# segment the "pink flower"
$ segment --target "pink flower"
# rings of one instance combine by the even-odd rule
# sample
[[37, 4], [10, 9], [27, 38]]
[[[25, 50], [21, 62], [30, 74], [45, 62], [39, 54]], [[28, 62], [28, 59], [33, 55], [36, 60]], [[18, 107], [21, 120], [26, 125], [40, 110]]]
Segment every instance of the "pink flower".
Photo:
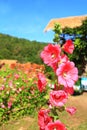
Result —
[[64, 55], [61, 55], [60, 59], [58, 65], [59, 63], [59, 65], [68, 61], [68, 59], [67, 55], [63, 54]]
[[53, 69], [55, 73], [58, 67], [58, 65], [59, 65], [68, 61], [68, 57], [64, 54], [62, 55], [61, 55], [57, 63], [53, 63], [51, 66]]
[[68, 53], [72, 54], [74, 49], [74, 45], [72, 41], [73, 40], [67, 40], [65, 44], [63, 46], [63, 50]]
[[48, 113], [51, 112], [47, 109], [41, 109], [38, 114], [38, 124], [40, 128], [40, 130], [45, 130], [45, 126], [50, 122], [52, 122], [52, 118], [50, 117], [49, 117]]
[[12, 105], [12, 102], [10, 100], [8, 103], [8, 108], [10, 109]]
[[45, 129], [46, 130], [67, 130], [63, 123], [61, 123], [58, 119], [57, 121], [48, 123]]
[[5, 108], [5, 106], [2, 102], [0, 105], [1, 105], [1, 108]]
[[67, 87], [72, 87], [74, 84], [78, 79], [78, 70], [75, 66], [73, 62], [68, 61], [64, 63], [63, 62], [60, 66], [59, 64], [59, 67], [56, 72], [56, 73], [58, 77], [58, 83], [65, 86], [65, 87], [69, 86]]
[[45, 74], [39, 73], [38, 76], [38, 88], [41, 93], [43, 90], [44, 90], [47, 83], [46, 79], [44, 75]]
[[71, 94], [71, 96], [74, 92], [74, 88], [72, 87], [64, 87], [64, 91], [67, 93]]
[[4, 90], [5, 86], [3, 84], [0, 88], [0, 91]]
[[18, 74], [15, 74], [14, 76], [17, 80], [20, 76]]
[[51, 67], [54, 71], [55, 73], [58, 66], [58, 61], [57, 63], [53, 63], [52, 62]]
[[41, 53], [41, 58], [43, 59], [44, 63], [48, 65], [48, 66], [52, 66], [50, 67], [54, 66], [55, 62], [56, 64], [60, 58], [60, 54], [61, 50], [59, 45], [48, 44]]
[[76, 108], [74, 107], [67, 107], [66, 110], [68, 113], [72, 115], [75, 114], [76, 110]]
[[13, 81], [12, 80], [8, 82], [10, 83], [8, 83], [10, 88], [14, 87], [13, 86]]
[[50, 103], [54, 106], [59, 106], [59, 107], [63, 106], [66, 102], [68, 98], [68, 96], [66, 92], [62, 90], [58, 90], [60, 91], [51, 91], [50, 94]]

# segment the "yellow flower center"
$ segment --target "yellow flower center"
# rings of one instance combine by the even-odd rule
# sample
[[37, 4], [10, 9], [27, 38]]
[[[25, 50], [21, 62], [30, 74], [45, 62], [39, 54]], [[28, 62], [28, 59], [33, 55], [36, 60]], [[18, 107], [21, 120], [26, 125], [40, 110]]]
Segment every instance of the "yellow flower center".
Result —
[[55, 54], [52, 54], [51, 57], [54, 58], [56, 57]]
[[65, 73], [62, 75], [65, 77], [68, 75]]

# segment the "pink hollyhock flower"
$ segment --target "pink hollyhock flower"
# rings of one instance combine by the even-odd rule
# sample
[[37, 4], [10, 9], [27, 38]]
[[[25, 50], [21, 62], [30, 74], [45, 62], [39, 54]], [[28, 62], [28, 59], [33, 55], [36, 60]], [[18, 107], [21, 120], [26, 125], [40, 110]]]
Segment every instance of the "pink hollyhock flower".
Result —
[[15, 74], [14, 76], [17, 80], [20, 76], [18, 74]]
[[51, 67], [55, 73], [58, 66], [58, 61], [57, 63], [53, 63], [52, 62]]
[[52, 118], [50, 117], [49, 117], [48, 113], [51, 112], [47, 109], [41, 109], [38, 114], [38, 124], [40, 128], [40, 130], [45, 130], [45, 126], [50, 122], [52, 122]]
[[12, 105], [12, 102], [10, 100], [8, 103], [8, 108], [10, 109]]
[[45, 74], [40, 73], [36, 76], [38, 76], [38, 88], [41, 93], [43, 90], [44, 90], [47, 83], [46, 78], [44, 75]]
[[68, 113], [72, 115], [75, 114], [76, 110], [76, 108], [74, 107], [67, 107], [66, 110]]
[[67, 87], [72, 87], [74, 84], [78, 79], [78, 69], [76, 68], [74, 63], [72, 62], [68, 61], [64, 63], [63, 62], [60, 66], [59, 64], [59, 67], [56, 72], [56, 73], [58, 77], [58, 83], [65, 86], [65, 87], [69, 86]]
[[67, 40], [65, 44], [62, 46], [64, 47], [62, 47], [65, 52], [72, 54], [74, 49], [74, 45], [72, 41], [73, 40]]
[[58, 119], [57, 121], [48, 123], [45, 129], [46, 130], [67, 130], [63, 123], [61, 123]]
[[5, 108], [5, 106], [2, 102], [0, 105], [1, 105], [1, 108]]
[[72, 87], [64, 87], [64, 91], [67, 93], [71, 94], [71, 96], [74, 92], [74, 88]]
[[41, 53], [41, 58], [43, 59], [44, 63], [48, 65], [48, 66], [52, 66], [50, 67], [54, 66], [55, 62], [56, 64], [60, 58], [60, 54], [61, 50], [59, 45], [48, 44]]
[[5, 86], [3, 84], [0, 88], [0, 91], [4, 90]]
[[51, 91], [50, 94], [50, 99], [49, 99], [51, 104], [54, 106], [59, 106], [59, 107], [63, 106], [66, 102], [68, 98], [68, 94], [64, 91], [62, 90], [58, 90], [60, 91]]
[[51, 66], [54, 71], [55, 73], [58, 67], [58, 65], [59, 65], [68, 61], [68, 57], [64, 54], [62, 55], [61, 55], [57, 63], [53, 63]]
[[59, 63], [59, 65], [68, 61], [68, 59], [67, 55], [63, 54], [64, 55], [61, 55], [60, 59], [58, 65]]
[[8, 82], [10, 83], [8, 83], [10, 88], [14, 87], [13, 86], [13, 81], [12, 80]]

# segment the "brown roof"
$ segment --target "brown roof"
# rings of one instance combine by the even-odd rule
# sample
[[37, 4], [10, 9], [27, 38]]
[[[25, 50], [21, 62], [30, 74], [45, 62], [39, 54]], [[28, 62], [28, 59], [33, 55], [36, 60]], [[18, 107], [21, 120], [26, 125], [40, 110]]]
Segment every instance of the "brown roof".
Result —
[[45, 26], [44, 32], [45, 32], [54, 28], [54, 24], [57, 23], [59, 23], [61, 26], [61, 28], [69, 27], [72, 28], [79, 26], [81, 26], [83, 20], [85, 20], [85, 19], [87, 16], [87, 15], [85, 15], [81, 16], [67, 17], [63, 18], [51, 19], [46, 27]]

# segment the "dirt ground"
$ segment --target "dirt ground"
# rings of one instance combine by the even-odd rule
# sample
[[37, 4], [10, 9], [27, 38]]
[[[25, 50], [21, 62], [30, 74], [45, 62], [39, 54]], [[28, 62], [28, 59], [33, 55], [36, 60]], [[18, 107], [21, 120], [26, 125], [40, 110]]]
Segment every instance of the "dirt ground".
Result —
[[72, 116], [68, 114], [66, 117], [63, 117], [66, 119], [65, 124], [67, 123], [68, 126], [76, 126], [77, 127], [81, 124], [85, 122], [87, 122], [87, 92], [83, 92], [83, 94], [75, 96], [70, 96], [70, 97], [68, 101], [67, 106], [72, 106], [76, 107], [77, 110], [75, 114]]
[[86, 120], [87, 118], [86, 114], [87, 116], [87, 92], [83, 92], [83, 94], [81, 95], [75, 96], [71, 96], [68, 101], [68, 104], [72, 106], [75, 106], [77, 109], [77, 113], [79, 116], [79, 118], [80, 116], [82, 120], [82, 116], [84, 119], [84, 116]]

